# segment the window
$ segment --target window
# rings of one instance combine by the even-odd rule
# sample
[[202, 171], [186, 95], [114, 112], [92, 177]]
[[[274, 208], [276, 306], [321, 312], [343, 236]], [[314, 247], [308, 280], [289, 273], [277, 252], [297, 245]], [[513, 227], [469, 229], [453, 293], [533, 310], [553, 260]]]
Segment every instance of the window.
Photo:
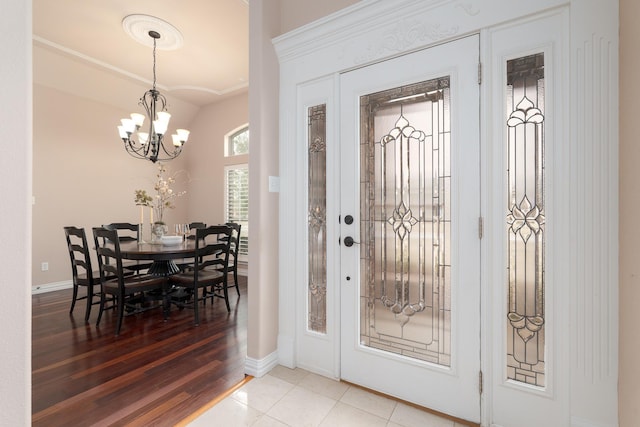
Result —
[[246, 125], [233, 131], [226, 136], [225, 145], [225, 157], [247, 154], [249, 153], [249, 129]]
[[242, 261], [247, 261], [249, 228], [248, 218], [249, 214], [249, 175], [248, 164], [239, 164], [225, 167], [225, 221], [239, 223], [241, 226], [241, 231], [239, 251], [239, 259]]
[[308, 248], [309, 252], [308, 313], [308, 326], [309, 330], [320, 333], [326, 333], [327, 313], [326, 307], [327, 285], [326, 196], [326, 103], [308, 108], [308, 231], [309, 235]]
[[506, 115], [508, 164], [506, 170], [506, 177], [508, 200], [506, 219], [508, 258], [508, 283], [506, 287], [508, 306], [507, 325], [507, 379], [541, 387], [546, 386], [545, 301], [545, 198], [544, 140], [545, 136], [545, 102], [544, 52], [515, 59], [506, 62]]

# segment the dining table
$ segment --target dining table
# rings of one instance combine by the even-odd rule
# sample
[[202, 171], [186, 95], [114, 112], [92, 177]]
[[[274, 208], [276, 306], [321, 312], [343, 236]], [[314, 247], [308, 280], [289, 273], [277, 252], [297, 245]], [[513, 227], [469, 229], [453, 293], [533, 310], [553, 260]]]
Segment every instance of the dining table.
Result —
[[177, 244], [170, 244], [139, 242], [134, 241], [128, 242], [122, 242], [120, 245], [121, 254], [123, 259], [142, 261], [152, 261], [148, 274], [167, 277], [181, 271], [176, 261], [181, 259], [194, 258], [196, 246], [194, 239], [186, 239]]
[[[176, 261], [195, 257], [196, 244], [195, 239], [185, 239], [177, 244], [169, 244], [142, 242], [133, 241], [120, 243], [121, 258], [125, 259], [139, 261], [152, 261], [147, 274], [160, 277], [168, 277], [181, 271]], [[191, 297], [182, 290], [174, 288], [168, 280], [166, 285], [162, 291], [163, 308], [164, 320], [168, 318], [172, 299], [180, 300]]]

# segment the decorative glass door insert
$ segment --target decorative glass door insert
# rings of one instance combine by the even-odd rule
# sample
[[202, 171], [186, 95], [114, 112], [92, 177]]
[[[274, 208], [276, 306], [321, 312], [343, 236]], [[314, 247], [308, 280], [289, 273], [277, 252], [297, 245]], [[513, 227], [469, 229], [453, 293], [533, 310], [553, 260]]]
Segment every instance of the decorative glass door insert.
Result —
[[508, 166], [507, 171], [508, 193], [508, 204], [506, 218], [508, 238], [508, 292], [507, 347], [507, 378], [513, 380], [541, 387], [545, 386], [545, 337], [544, 240], [545, 209], [544, 190], [544, 54], [540, 53], [507, 61], [507, 97], [506, 101], [508, 140]]
[[442, 77], [360, 97], [361, 131], [360, 155], [361, 167], [361, 306], [360, 337], [362, 345], [445, 366], [451, 363], [450, 235], [451, 231], [450, 198], [450, 78]]
[[308, 108], [308, 243], [309, 259], [308, 306], [308, 330], [326, 334], [327, 255], [326, 236], [326, 105], [322, 104]]

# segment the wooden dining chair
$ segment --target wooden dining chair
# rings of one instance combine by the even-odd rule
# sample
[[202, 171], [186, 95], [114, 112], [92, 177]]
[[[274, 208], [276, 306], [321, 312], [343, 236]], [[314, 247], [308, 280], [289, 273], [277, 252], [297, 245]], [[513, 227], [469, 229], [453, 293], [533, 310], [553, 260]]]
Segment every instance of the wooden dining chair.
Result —
[[[71, 305], [69, 313], [72, 314], [77, 300], [86, 300], [85, 319], [85, 323], [89, 319], [92, 306], [100, 303], [101, 290], [100, 289], [100, 277], [98, 271], [93, 272], [89, 249], [84, 228], [80, 228], [73, 226], [65, 226], [64, 230], [71, 263], [72, 273], [73, 292]], [[85, 296], [78, 296], [80, 287], [87, 289]]]
[[[138, 224], [124, 223], [111, 223], [103, 225], [104, 228], [117, 231], [118, 240], [120, 243], [129, 242], [140, 242], [142, 230], [140, 230]], [[132, 272], [137, 274], [147, 270], [151, 264], [150, 262], [131, 261], [125, 261], [123, 265], [125, 272]]]
[[[190, 222], [189, 227], [190, 233], [185, 237], [189, 240], [194, 240], [196, 236], [195, 235], [195, 231], [198, 229], [202, 229], [206, 228], [206, 224], [202, 222]], [[181, 271], [189, 270], [193, 268], [193, 262], [194, 262], [193, 258], [186, 258], [177, 263], [177, 264]]]
[[189, 229], [193, 232], [189, 234], [188, 239], [195, 239], [195, 230], [199, 229], [203, 229], [206, 228], [206, 223], [200, 222], [191, 222], [189, 225]]
[[[224, 299], [228, 311], [230, 312], [227, 284], [229, 254], [232, 229], [225, 225], [218, 225], [196, 230], [194, 261], [193, 268], [185, 272], [170, 276], [170, 282], [174, 285], [182, 287], [190, 291], [192, 296], [191, 301], [187, 303], [181, 301], [177, 303], [180, 307], [191, 306], [194, 310], [194, 317], [195, 325], [199, 325], [200, 321], [199, 314], [199, 301], [212, 297]], [[200, 289], [203, 289], [201, 298]], [[227, 239], [219, 239], [220, 236]]]
[[[189, 226], [189, 234], [187, 234], [185, 238], [189, 241], [195, 240], [195, 230], [200, 229], [206, 228], [206, 224], [202, 222], [192, 222], [188, 224]], [[185, 258], [178, 262], [177, 261], [177, 265], [180, 270], [183, 271], [189, 270], [193, 268], [193, 258]]]
[[[230, 222], [224, 224], [232, 229], [232, 233], [228, 236], [220, 236], [219, 239], [222, 240], [230, 239], [230, 246], [228, 268], [228, 272], [233, 275], [234, 280], [232, 284], [228, 284], [226, 288], [231, 288], [236, 287], [237, 295], [240, 296], [240, 292], [238, 284], [237, 271], [238, 262], [237, 262], [239, 251], [239, 247], [241, 228], [241, 224]], [[221, 253], [217, 256], [224, 256]], [[211, 297], [212, 301], [213, 297]]]
[[[115, 335], [118, 336], [120, 332], [127, 302], [127, 298], [134, 295], [143, 295], [147, 292], [152, 291], [164, 290], [167, 283], [166, 277], [158, 277], [140, 273], [131, 275], [125, 273], [117, 230], [103, 227], [93, 227], [93, 233], [101, 281], [101, 291], [100, 309], [96, 325], [99, 325], [105, 307], [107, 294], [114, 296], [117, 302], [117, 313], [118, 317]], [[130, 313], [136, 313], [140, 311], [129, 305]]]
[[228, 268], [229, 272], [233, 274], [233, 278], [234, 280], [233, 285], [228, 285], [228, 288], [232, 288], [235, 287], [239, 297], [240, 293], [238, 282], [238, 275], [237, 271], [238, 265], [238, 258], [240, 242], [241, 228], [241, 224], [230, 222], [225, 224], [230, 227], [233, 231], [230, 237], [230, 250]]

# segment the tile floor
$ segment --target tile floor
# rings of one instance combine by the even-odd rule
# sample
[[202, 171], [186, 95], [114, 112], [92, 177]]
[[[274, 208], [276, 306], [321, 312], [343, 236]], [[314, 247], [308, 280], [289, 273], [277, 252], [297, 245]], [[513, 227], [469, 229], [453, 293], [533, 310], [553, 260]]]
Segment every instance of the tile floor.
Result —
[[267, 427], [352, 427], [461, 427], [462, 425], [385, 397], [370, 393], [359, 388], [314, 374], [301, 369], [292, 370], [278, 365], [268, 374], [260, 378], [254, 378], [191, 422], [189, 427], [238, 426]]

